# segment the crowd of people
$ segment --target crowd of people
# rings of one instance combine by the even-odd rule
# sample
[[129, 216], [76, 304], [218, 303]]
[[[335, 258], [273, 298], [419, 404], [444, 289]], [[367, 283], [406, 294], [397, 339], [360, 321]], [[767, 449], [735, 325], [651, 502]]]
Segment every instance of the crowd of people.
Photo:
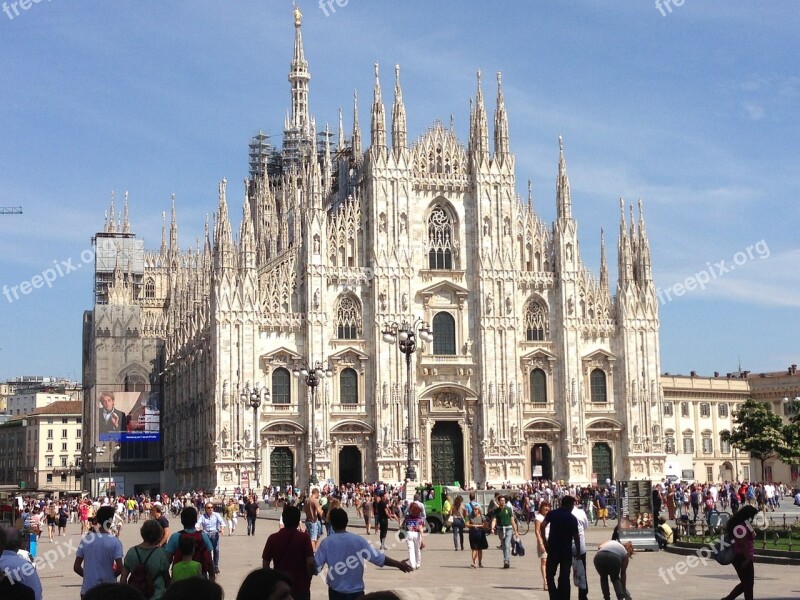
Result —
[[[402, 487], [379, 483], [313, 487], [307, 494], [296, 488], [265, 488], [259, 497], [253, 493], [212, 494], [198, 492], [167, 495], [70, 499], [28, 499], [18, 507], [14, 528], [0, 531], [0, 597], [41, 600], [41, 586], [35, 569], [25, 568], [39, 543], [66, 535], [67, 524], [80, 524], [81, 537], [72, 570], [82, 577], [82, 598], [123, 597], [119, 587], [107, 586], [120, 581], [149, 600], [184, 598], [179, 590], [216, 590], [213, 583], [220, 572], [220, 537], [235, 534], [240, 517], [246, 521], [247, 536], [255, 536], [260, 502], [281, 512], [280, 530], [267, 538], [262, 554], [262, 569], [247, 576], [236, 598], [251, 598], [258, 586], [275, 590], [275, 598], [309, 599], [312, 578], [326, 567], [330, 600], [354, 600], [364, 594], [363, 572], [366, 562], [410, 572], [421, 568], [427, 536], [431, 534], [425, 506], [425, 487], [407, 498]], [[441, 533], [450, 532], [456, 553], [470, 548], [470, 568], [481, 569], [492, 535], [496, 535], [505, 568], [509, 568], [513, 555], [523, 556], [519, 527], [525, 521], [532, 523], [543, 588], [553, 597], [568, 597], [571, 576], [582, 600], [588, 597], [586, 530], [592, 525], [606, 528], [610, 519], [616, 520], [616, 487], [612, 481], [603, 486], [579, 486], [540, 480], [498, 489], [486, 506], [481, 506], [474, 491], [451, 488], [441, 504], [446, 519]], [[781, 484], [738, 483], [692, 484], [663, 480], [652, 485], [652, 512], [639, 517], [639, 523], [619, 523], [624, 527], [654, 528], [660, 547], [675, 541], [673, 525], [679, 530], [685, 522], [709, 521], [714, 514], [730, 511], [729, 533], [761, 511], [776, 510], [787, 497], [798, 493]], [[628, 598], [626, 569], [634, 553], [632, 545], [619, 543], [618, 525], [610, 539], [599, 546], [592, 564], [600, 576], [603, 598]], [[727, 600], [741, 593], [752, 598], [754, 545], [751, 531], [733, 540], [736, 556], [733, 565], [741, 580]], [[399, 540], [407, 546], [408, 558], [399, 562], [386, 555], [389, 522], [396, 522]], [[141, 542], [125, 551], [119, 537], [122, 527], [132, 524], [139, 529]], [[349, 507], [365, 525], [366, 537], [347, 532]], [[180, 519], [180, 529], [170, 528], [169, 514]], [[371, 534], [379, 539], [370, 544]]]

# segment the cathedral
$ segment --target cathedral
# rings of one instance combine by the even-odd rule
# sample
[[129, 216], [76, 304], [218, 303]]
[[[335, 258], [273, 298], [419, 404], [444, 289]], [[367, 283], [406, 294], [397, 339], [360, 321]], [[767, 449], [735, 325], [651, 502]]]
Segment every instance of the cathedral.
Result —
[[[279, 147], [264, 133], [252, 138], [240, 226], [235, 235], [227, 181], [219, 183], [219, 206], [197, 249], [179, 250], [175, 205], [158, 251], [133, 245], [128, 222], [116, 224], [113, 208], [98, 239], [124, 241], [142, 260], [108, 257], [102, 278], [96, 275], [96, 319], [123, 319], [117, 334], [137, 337], [143, 350], [106, 371], [107, 381], [134, 378], [159, 389], [164, 489], [231, 490], [237, 486], [306, 485], [310, 480], [403, 482], [410, 462], [419, 481], [482, 485], [544, 477], [583, 483], [611, 479], [663, 477], [665, 461], [659, 359], [659, 316], [641, 201], [636, 215], [620, 201], [617, 284], [612, 292], [602, 231], [600, 274], [590, 273], [581, 258], [563, 144], [554, 152], [556, 219], [551, 225], [538, 218], [530, 198], [519, 198], [500, 73], [497, 77], [492, 128], [480, 73], [470, 108], [469, 138], [463, 144], [450, 126], [437, 121], [415, 141], [409, 142], [399, 67], [395, 67], [391, 113], [387, 118], [378, 64], [369, 112], [370, 134], [362, 140], [357, 96], [354, 100], [352, 129], [346, 135], [340, 110], [337, 134], [318, 128], [310, 109], [310, 69], [304, 54], [301, 15], [296, 11], [293, 54], [289, 74], [291, 105]], [[406, 356], [384, 333], [416, 325], [416, 351]], [[129, 305], [123, 317], [99, 316], [98, 306]], [[113, 339], [115, 325], [93, 324]], [[95, 400], [103, 386], [94, 372]], [[315, 387], [304, 374], [319, 372]], [[96, 404], [85, 414], [96, 421]]]

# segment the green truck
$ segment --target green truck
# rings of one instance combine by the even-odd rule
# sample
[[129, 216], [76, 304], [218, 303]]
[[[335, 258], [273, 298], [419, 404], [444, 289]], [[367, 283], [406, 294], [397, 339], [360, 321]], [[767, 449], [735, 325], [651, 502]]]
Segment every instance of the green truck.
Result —
[[435, 533], [441, 532], [443, 528], [447, 527], [446, 522], [449, 516], [444, 514], [443, 507], [445, 498], [449, 498], [451, 505], [456, 495], [462, 495], [465, 504], [469, 502], [469, 497], [473, 492], [476, 496], [475, 500], [479, 503], [484, 513], [486, 513], [488, 506], [497, 494], [508, 496], [512, 496], [515, 492], [505, 489], [479, 490], [466, 491], [459, 488], [440, 485], [417, 486], [416, 492], [420, 497], [425, 507], [426, 517], [430, 532]]

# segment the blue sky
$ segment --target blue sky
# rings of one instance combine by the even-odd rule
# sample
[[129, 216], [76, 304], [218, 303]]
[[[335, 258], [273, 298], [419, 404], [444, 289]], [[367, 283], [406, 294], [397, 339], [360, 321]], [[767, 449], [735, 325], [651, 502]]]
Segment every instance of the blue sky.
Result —
[[[653, 2], [385, 2], [350, 0], [325, 14], [317, 2], [302, 2], [305, 50], [312, 74], [310, 104], [318, 123], [336, 125], [338, 106], [343, 106], [349, 132], [353, 89], [359, 90], [363, 131], [368, 132], [374, 61], [380, 62], [385, 103], [390, 114], [394, 64], [399, 62], [411, 140], [438, 118], [447, 124], [453, 114], [458, 135], [465, 141], [477, 68], [484, 72], [484, 93], [493, 112], [496, 70], [502, 71], [512, 150], [516, 156], [519, 194], [533, 178], [536, 211], [547, 221], [554, 219], [558, 137], [563, 134], [583, 259], [597, 274], [600, 227], [605, 229], [614, 282], [620, 195], [630, 202], [643, 197], [656, 283], [663, 291], [704, 270], [712, 280], [706, 289], [687, 292], [661, 304], [661, 370], [674, 373], [732, 371], [739, 365], [756, 372], [782, 369], [799, 359], [800, 250], [797, 240], [799, 175], [800, 17], [795, 4], [687, 0], [661, 12]], [[31, 374], [80, 377], [82, 312], [92, 307], [92, 269], [80, 259], [102, 222], [111, 190], [129, 192], [132, 228], [152, 249], [160, 244], [161, 216], [176, 193], [181, 246], [194, 245], [207, 213], [215, 210], [218, 179], [228, 177], [230, 198], [238, 205], [247, 171], [247, 141], [260, 128], [278, 136], [290, 101], [287, 77], [293, 42], [291, 2], [260, 2], [46, 0], [0, 15], [0, 91], [0, 206], [24, 206], [22, 216], [0, 216], [0, 285], [17, 286], [59, 262], [82, 266], [12, 302], [0, 294], [0, 378]]]

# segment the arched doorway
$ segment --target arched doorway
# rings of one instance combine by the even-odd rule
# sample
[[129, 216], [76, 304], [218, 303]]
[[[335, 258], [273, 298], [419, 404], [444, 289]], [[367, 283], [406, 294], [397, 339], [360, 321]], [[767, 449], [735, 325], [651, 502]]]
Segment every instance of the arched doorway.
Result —
[[450, 421], [436, 421], [431, 434], [431, 451], [432, 483], [436, 484], [453, 485], [455, 481], [464, 484], [463, 434], [457, 422]]
[[270, 485], [285, 488], [290, 485], [294, 485], [293, 462], [294, 464], [293, 453], [289, 448], [283, 447], [278, 447], [273, 450], [270, 455]]
[[725, 481], [734, 481], [733, 469], [733, 465], [729, 461], [725, 461], [720, 468], [720, 472], [719, 476], [720, 480]]
[[548, 444], [540, 443], [534, 445], [531, 450], [531, 465], [532, 477], [537, 478], [541, 478], [547, 480], [553, 480], [552, 449]]
[[342, 484], [359, 483], [363, 481], [362, 472], [362, 454], [356, 445], [343, 446], [339, 453], [339, 474], [338, 485]]
[[607, 479], [613, 482], [613, 472], [612, 451], [608, 443], [603, 442], [594, 444], [592, 448], [592, 472], [597, 474], [597, 481], [599, 485], [604, 486]]

